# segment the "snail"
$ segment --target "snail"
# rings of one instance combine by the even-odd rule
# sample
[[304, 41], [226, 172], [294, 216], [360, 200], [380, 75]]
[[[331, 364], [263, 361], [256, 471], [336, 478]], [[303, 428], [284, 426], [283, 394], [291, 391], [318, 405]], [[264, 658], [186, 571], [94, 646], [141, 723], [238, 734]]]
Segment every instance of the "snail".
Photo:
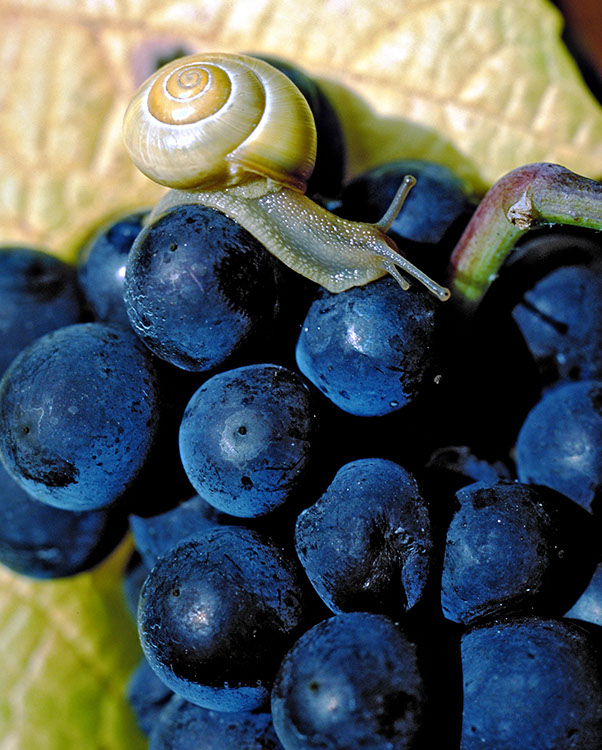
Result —
[[305, 196], [305, 189], [315, 161], [316, 131], [312, 113], [303, 95], [287, 76], [263, 60], [243, 55], [210, 53], [179, 58], [157, 71], [140, 87], [125, 112], [123, 131], [125, 145], [135, 165], [149, 178], [171, 189], [153, 210], [150, 220], [174, 206], [194, 202], [220, 211], [240, 224], [286, 265], [334, 293], [368, 283], [390, 273], [405, 290], [410, 285], [398, 269], [420, 281], [432, 294], [445, 301], [450, 293], [409, 262], [385, 233], [397, 215], [415, 179], [407, 175], [383, 218], [377, 223], [354, 222], [337, 216]]

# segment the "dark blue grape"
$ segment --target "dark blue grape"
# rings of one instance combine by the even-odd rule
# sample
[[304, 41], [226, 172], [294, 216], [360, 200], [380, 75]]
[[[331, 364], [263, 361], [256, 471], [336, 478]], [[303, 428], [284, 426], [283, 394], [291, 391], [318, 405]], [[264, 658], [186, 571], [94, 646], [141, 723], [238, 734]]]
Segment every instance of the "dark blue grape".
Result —
[[196, 491], [213, 506], [234, 516], [253, 517], [262, 515], [282, 505], [298, 488], [307, 475], [311, 464], [313, 440], [317, 424], [312, 396], [304, 381], [293, 371], [272, 364], [261, 364], [232, 369], [214, 376], [205, 382], [192, 397], [185, 411], [180, 430], [180, 451], [185, 470]]
[[155, 374], [150, 355], [132, 332], [99, 323], [81, 323], [46, 334], [18, 355], [0, 383], [0, 455], [10, 473], [34, 497], [57, 507], [73, 510], [90, 510], [108, 506], [126, 494], [145, 466], [158, 429], [159, 395]]
[[543, 386], [549, 386], [561, 382], [602, 378], [602, 265], [582, 265], [560, 267], [540, 280], [531, 290], [527, 291], [512, 313], [536, 363]]
[[14, 357], [23, 349], [45, 333], [83, 320], [84, 311], [75, 270], [68, 264], [42, 251], [27, 247], [11, 246], [0, 248], [0, 377]]
[[515, 458], [518, 477], [523, 482], [531, 482], [546, 485], [566, 495], [587, 509], [595, 512], [602, 482], [602, 381], [593, 380], [560, 385], [545, 394], [527, 415], [517, 438]]
[[369, 748], [373, 750], [414, 747], [423, 726], [427, 696], [422, 670], [415, 646], [392, 620], [382, 615], [367, 613], [347, 613], [335, 616], [314, 626], [300, 638], [284, 658], [274, 684], [271, 703], [273, 720], [277, 735], [287, 750], [349, 750], [353, 748]]
[[545, 277], [560, 267], [595, 264], [599, 262], [602, 240], [596, 232], [577, 227], [558, 225], [542, 226], [531, 230], [518, 240], [513, 251], [504, 262], [503, 271], [490, 289], [500, 293], [492, 295], [505, 310], [510, 309], [521, 300], [524, 295]]
[[596, 568], [586, 588], [578, 599], [569, 610], [565, 613], [565, 617], [585, 621], [602, 627], [602, 562]]
[[302, 373], [340, 409], [357, 416], [379, 416], [395, 412], [406, 406], [427, 390], [428, 381], [437, 375], [438, 355], [437, 314], [442, 304], [414, 285], [409, 291], [403, 291], [393, 279], [387, 278], [337, 294], [321, 291], [309, 310], [296, 349], [297, 364]]
[[264, 334], [277, 317], [278, 295], [275, 260], [259, 242], [235, 222], [217, 211], [197, 205], [185, 205], [170, 210], [142, 230], [130, 251], [125, 274], [124, 297], [129, 318], [135, 331], [153, 352], [163, 359], [185, 370], [209, 371], [223, 364], [246, 344]]
[[146, 566], [152, 568], [160, 557], [181, 541], [200, 532], [214, 527], [219, 524], [225, 525], [237, 520], [231, 516], [221, 513], [203, 499], [197, 495], [185, 501], [174, 508], [147, 518], [134, 515], [130, 515], [130, 524], [136, 548]]
[[141, 643], [147, 659], [160, 678], [175, 692], [193, 703], [212, 709], [229, 711], [252, 710], [265, 703], [278, 662], [305, 623], [304, 584], [296, 565], [268, 540], [249, 528], [221, 526], [182, 542], [160, 558], [146, 580], [141, 593], [138, 620]]
[[443, 612], [448, 619], [466, 624], [486, 616], [502, 615], [509, 612], [536, 612], [561, 615], [580, 595], [594, 569], [597, 551], [593, 533], [591, 516], [567, 498], [548, 488], [514, 482], [497, 482], [492, 484], [476, 483], [459, 490], [457, 496], [460, 506], [449, 527], [442, 575], [441, 598]]
[[146, 659], [142, 658], [138, 666], [129, 679], [127, 687], [127, 698], [134, 712], [139, 727], [146, 735], [150, 734], [162, 711], [175, 694], [156, 675], [149, 665]]
[[129, 328], [130, 324], [123, 298], [123, 291], [126, 263], [129, 251], [135, 239], [143, 227], [148, 211], [139, 211], [107, 221], [85, 245], [79, 253], [77, 270], [79, 282], [95, 320], [123, 325]]
[[18, 573], [36, 578], [45, 579], [66, 577], [90, 569], [107, 556], [123, 538], [126, 530], [126, 522], [124, 514], [113, 509], [77, 512], [56, 508], [31, 498], [0, 464], [0, 562]]
[[602, 689], [599, 666], [599, 655], [593, 639], [584, 629], [566, 621], [533, 617], [523, 617], [499, 622], [471, 630], [462, 637], [461, 649], [464, 687], [464, 699], [461, 750], [493, 749], [498, 750], [524, 750], [528, 748], [552, 750], [598, 750], [602, 745]]
[[420, 601], [431, 578], [433, 563], [433, 544], [428, 507], [413, 476], [396, 463], [382, 459], [363, 459], [349, 463], [340, 469], [324, 495], [299, 515], [296, 527], [296, 545], [297, 553], [308, 577], [323, 601], [333, 612], [358, 611], [384, 612], [396, 617]]
[[275, 732], [269, 711], [237, 712], [222, 712], [214, 711], [195, 705], [178, 696], [174, 696], [161, 713], [150, 737], [149, 750], [190, 750], [194, 748], [205, 750], [283, 750]]

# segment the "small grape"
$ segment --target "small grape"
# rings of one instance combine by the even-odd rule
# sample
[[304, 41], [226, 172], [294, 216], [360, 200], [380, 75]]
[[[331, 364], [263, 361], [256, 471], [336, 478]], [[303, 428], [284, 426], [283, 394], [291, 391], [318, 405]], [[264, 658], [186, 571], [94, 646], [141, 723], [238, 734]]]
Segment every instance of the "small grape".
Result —
[[107, 507], [122, 498], [140, 474], [149, 456], [158, 430], [160, 397], [155, 372], [150, 355], [132, 332], [100, 323], [80, 323], [53, 331], [38, 339], [17, 356], [4, 376], [0, 386], [0, 454], [9, 471], [25, 490], [41, 501], [69, 510], [89, 510]]
[[346, 464], [337, 473], [324, 495], [298, 516], [295, 535], [297, 553], [308, 577], [324, 602], [333, 612], [358, 611], [381, 612], [397, 616], [416, 605], [422, 598], [433, 573], [433, 545], [428, 507], [413, 476], [399, 465], [383, 459], [363, 459]]
[[412, 747], [423, 727], [427, 694], [416, 647], [392, 620], [382, 615], [360, 612], [337, 615], [314, 626], [299, 639], [284, 658], [273, 687], [271, 703], [273, 720], [277, 735], [287, 750], [308, 750], [328, 747], [337, 750], [366, 747], [376, 750]]
[[356, 287], [338, 295], [322, 290], [311, 305], [297, 344], [296, 357], [298, 369], [341, 410], [357, 416], [380, 416], [396, 412], [414, 401], [426, 390], [429, 376], [432, 384], [439, 362], [437, 329], [438, 303], [427, 293], [415, 287], [401, 294], [398, 284], [393, 279], [382, 279], [362, 287]]
[[143, 227], [148, 211], [140, 211], [110, 220], [103, 225], [80, 251], [77, 264], [77, 273], [79, 284], [84, 293], [86, 300], [95, 320], [122, 325], [129, 328], [130, 324], [123, 298], [125, 271], [128, 255], [133, 243]]
[[45, 333], [83, 320], [85, 312], [83, 302], [77, 282], [76, 273], [72, 266], [40, 250], [28, 247], [11, 246], [0, 249], [0, 377], [19, 352]]
[[141, 230], [129, 254], [124, 280], [124, 299], [132, 327], [149, 348], [159, 357], [184, 370], [203, 372], [212, 370], [223, 364], [245, 345], [257, 340], [275, 320], [278, 308], [278, 287], [274, 259], [257, 240], [232, 220], [214, 209], [186, 205], [174, 208]]
[[239, 517], [257, 517], [276, 509], [288, 500], [307, 476], [311, 464], [313, 440], [317, 425], [312, 396], [307, 386], [298, 374], [286, 368], [268, 364], [258, 364], [229, 370], [214, 376], [205, 382], [192, 397], [184, 413], [180, 430], [180, 450], [183, 464], [191, 483], [202, 497], [219, 510]]
[[602, 745], [602, 689], [595, 640], [582, 628], [565, 621], [535, 617], [518, 617], [471, 629], [462, 638], [461, 649], [464, 692], [461, 749], [469, 750], [486, 747], [505, 748], [553, 748], [557, 750], [598, 750]]
[[161, 557], [150, 573], [141, 591], [138, 618], [139, 635], [146, 658], [157, 675], [175, 692], [195, 704], [211, 709], [229, 711], [252, 710], [265, 704], [279, 660], [306, 622], [304, 584], [295, 563], [258, 532], [239, 527], [221, 526], [183, 541]]
[[602, 483], [602, 381], [591, 380], [559, 385], [546, 393], [528, 414], [520, 430], [516, 443], [516, 464], [518, 477], [522, 481], [546, 485], [566, 495], [588, 510], [595, 511]]

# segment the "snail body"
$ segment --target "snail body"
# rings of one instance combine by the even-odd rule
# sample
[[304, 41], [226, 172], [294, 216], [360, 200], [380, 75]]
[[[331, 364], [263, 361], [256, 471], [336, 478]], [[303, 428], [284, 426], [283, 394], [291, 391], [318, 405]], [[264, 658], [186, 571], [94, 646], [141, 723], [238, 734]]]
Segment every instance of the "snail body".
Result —
[[316, 136], [311, 110], [301, 93], [285, 75], [264, 61], [242, 55], [210, 54], [184, 57], [157, 71], [137, 92], [125, 113], [124, 140], [132, 159], [141, 171], [156, 182], [172, 188], [154, 209], [150, 219], [181, 203], [197, 203], [223, 212], [250, 232], [273, 254], [288, 266], [334, 293], [362, 285], [391, 273], [405, 290], [410, 286], [398, 269], [420, 280], [440, 300], [448, 299], [449, 293], [404, 258], [393, 241], [385, 233], [399, 211], [415, 180], [407, 176], [382, 220], [374, 224], [345, 220], [320, 207], [303, 193], [315, 160]]

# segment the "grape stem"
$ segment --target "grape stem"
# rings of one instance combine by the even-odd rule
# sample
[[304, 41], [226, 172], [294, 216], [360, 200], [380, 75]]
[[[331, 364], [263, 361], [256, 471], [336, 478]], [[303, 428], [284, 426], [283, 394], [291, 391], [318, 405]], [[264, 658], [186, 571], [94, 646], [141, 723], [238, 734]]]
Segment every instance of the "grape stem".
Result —
[[459, 305], [469, 310], [479, 303], [519, 238], [531, 228], [544, 225], [563, 224], [602, 230], [602, 183], [573, 173], [561, 165], [541, 162], [518, 167], [505, 175], [489, 189], [472, 217], [451, 256], [449, 285]]

